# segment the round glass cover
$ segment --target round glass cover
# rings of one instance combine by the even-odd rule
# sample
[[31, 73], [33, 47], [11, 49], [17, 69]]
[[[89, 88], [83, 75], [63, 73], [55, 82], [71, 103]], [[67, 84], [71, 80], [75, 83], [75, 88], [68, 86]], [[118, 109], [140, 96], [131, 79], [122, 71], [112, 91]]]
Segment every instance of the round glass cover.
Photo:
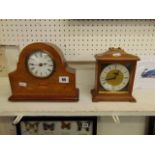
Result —
[[54, 63], [51, 57], [47, 52], [41, 51], [38, 51], [34, 52], [28, 57], [27, 62], [28, 69], [31, 74], [36, 77], [43, 78], [45, 78], [49, 76], [53, 73], [54, 67]]
[[109, 64], [111, 65], [107, 65], [101, 72], [100, 77], [100, 83], [102, 87], [106, 90], [111, 91], [119, 91], [126, 87], [129, 81], [130, 74], [129, 71], [125, 65], [119, 64]]

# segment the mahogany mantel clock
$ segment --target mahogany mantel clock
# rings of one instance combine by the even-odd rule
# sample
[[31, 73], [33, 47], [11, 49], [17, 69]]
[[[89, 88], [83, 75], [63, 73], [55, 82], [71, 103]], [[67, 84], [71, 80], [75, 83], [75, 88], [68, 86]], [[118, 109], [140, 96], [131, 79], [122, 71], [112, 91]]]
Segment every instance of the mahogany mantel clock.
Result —
[[79, 97], [79, 91], [76, 87], [76, 83], [75, 70], [68, 67], [64, 58], [61, 51], [54, 45], [52, 44], [43, 43], [39, 42], [41, 43], [34, 43], [30, 44], [24, 48], [21, 52], [19, 59], [19, 60], [16, 71], [9, 73], [9, 77], [12, 91], [12, 96], [10, 96], [9, 100], [14, 101], [20, 101], [33, 100], [40, 101], [38, 100], [60, 101], [77, 101]]
[[136, 68], [137, 61], [140, 60], [137, 56], [126, 53], [123, 49], [119, 48], [108, 48], [110, 49], [106, 52], [102, 54], [98, 54], [94, 57], [96, 57], [96, 71], [95, 88], [91, 91], [92, 95], [92, 101], [96, 102], [97, 101], [129, 101], [134, 102], [136, 101], [134, 97], [132, 95], [134, 81]]

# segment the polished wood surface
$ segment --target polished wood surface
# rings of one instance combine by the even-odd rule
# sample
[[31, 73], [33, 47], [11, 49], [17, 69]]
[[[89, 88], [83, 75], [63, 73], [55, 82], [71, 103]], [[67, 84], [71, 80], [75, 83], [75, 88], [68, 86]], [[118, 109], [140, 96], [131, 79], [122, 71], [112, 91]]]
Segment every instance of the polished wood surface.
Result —
[[[100, 54], [96, 54], [95, 57], [97, 61], [125, 61], [123, 60], [130, 61], [136, 61], [140, 60], [139, 57], [132, 54], [130, 54], [124, 51], [123, 49], [119, 48], [109, 48], [108, 51], [105, 52]], [[120, 53], [120, 57], [119, 55]]]
[[[67, 64], [60, 49], [56, 46], [52, 44], [39, 42], [38, 43], [34, 43], [30, 44], [24, 48], [21, 52], [17, 66], [17, 69], [13, 72], [9, 73], [10, 84], [11, 86], [12, 94], [9, 98], [9, 100], [14, 101], [40, 101], [44, 100], [51, 101], [78, 101], [79, 97], [79, 91], [76, 87], [76, 81], [75, 70], [67, 66]], [[46, 51], [51, 56], [53, 60], [55, 65], [55, 69], [51, 76], [50, 76], [46, 78], [37, 78], [30, 74], [27, 67], [27, 59], [29, 55], [33, 52], [39, 50]], [[59, 78], [60, 76], [64, 76], [69, 77], [69, 83], [59, 83]], [[24, 83], [25, 86], [21, 86], [20, 83]]]
[[[96, 65], [95, 82], [95, 88], [91, 90], [92, 97], [92, 101], [94, 102], [103, 101], [125, 101], [136, 102], [136, 99], [132, 96], [134, 81], [135, 77], [135, 73], [136, 69], [137, 61], [140, 60], [137, 56], [126, 53], [123, 49], [119, 48], [108, 48], [110, 49], [106, 52], [101, 54], [98, 54], [95, 56], [96, 60]], [[128, 64], [130, 64], [131, 68], [130, 69], [130, 73], [129, 84], [127, 92], [123, 93], [116, 92], [112, 92], [100, 93], [100, 83], [99, 79], [102, 69], [101, 65], [106, 64], [104, 63], [109, 64], [118, 63], [123, 65]]]

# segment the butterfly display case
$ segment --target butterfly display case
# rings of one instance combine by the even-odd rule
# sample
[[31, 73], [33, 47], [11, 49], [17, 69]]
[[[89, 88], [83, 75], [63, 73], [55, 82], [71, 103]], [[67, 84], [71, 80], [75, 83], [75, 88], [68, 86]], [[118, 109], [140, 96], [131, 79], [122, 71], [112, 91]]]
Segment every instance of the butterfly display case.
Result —
[[97, 127], [97, 118], [95, 117], [23, 117], [21, 121], [16, 125], [17, 133], [17, 135], [96, 135]]

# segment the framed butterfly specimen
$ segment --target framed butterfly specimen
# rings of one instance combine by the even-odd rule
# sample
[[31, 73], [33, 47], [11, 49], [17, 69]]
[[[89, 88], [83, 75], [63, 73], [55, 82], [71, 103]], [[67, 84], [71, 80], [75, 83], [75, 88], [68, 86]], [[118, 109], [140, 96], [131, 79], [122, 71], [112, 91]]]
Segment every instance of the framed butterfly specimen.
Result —
[[17, 133], [19, 135], [96, 135], [97, 127], [97, 117], [23, 117], [21, 121], [16, 125]]

